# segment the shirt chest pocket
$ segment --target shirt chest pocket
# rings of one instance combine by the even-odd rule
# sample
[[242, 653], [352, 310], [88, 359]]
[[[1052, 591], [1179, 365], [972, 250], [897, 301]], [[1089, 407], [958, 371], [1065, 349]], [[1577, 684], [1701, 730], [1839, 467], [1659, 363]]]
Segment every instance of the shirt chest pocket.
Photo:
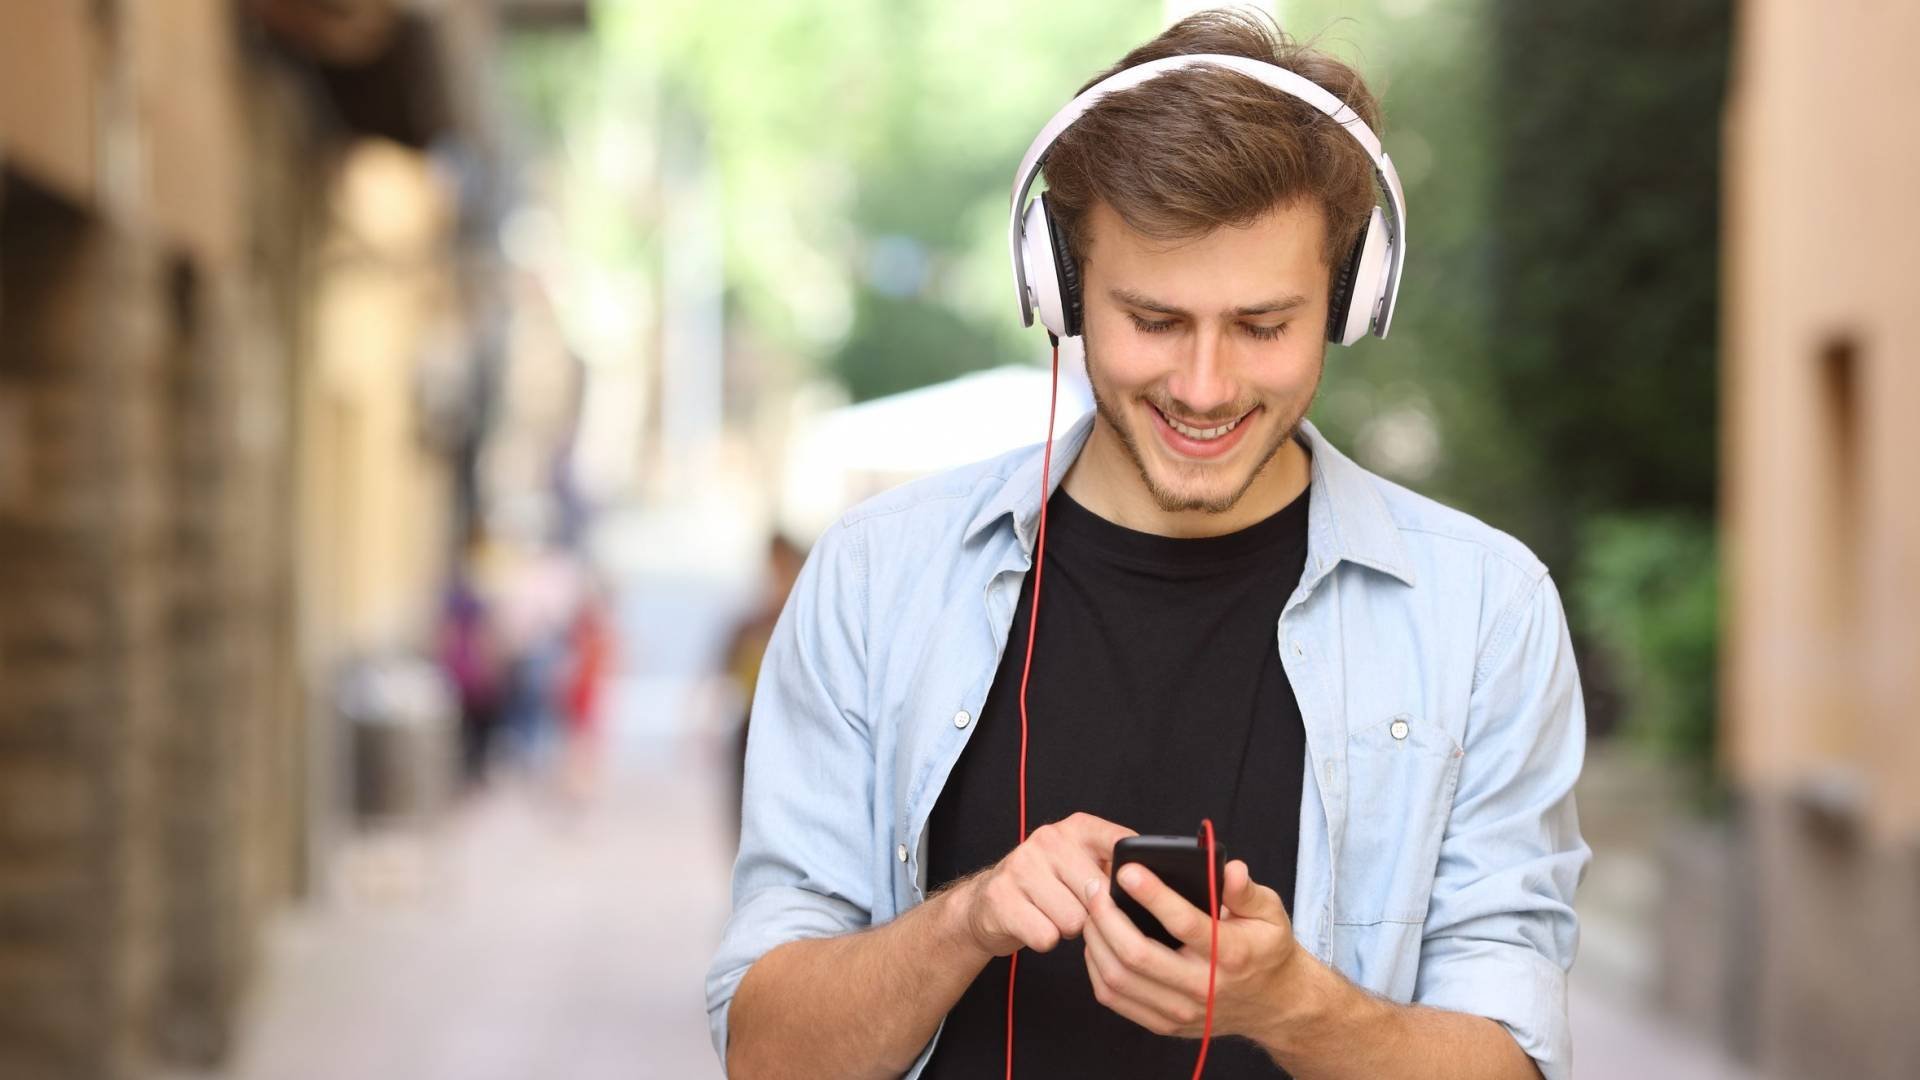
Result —
[[1424, 923], [1441, 841], [1450, 812], [1464, 752], [1445, 729], [1403, 712], [1350, 733], [1348, 747], [1348, 813], [1335, 890], [1335, 923], [1350, 925], [1368, 925], [1385, 922]]

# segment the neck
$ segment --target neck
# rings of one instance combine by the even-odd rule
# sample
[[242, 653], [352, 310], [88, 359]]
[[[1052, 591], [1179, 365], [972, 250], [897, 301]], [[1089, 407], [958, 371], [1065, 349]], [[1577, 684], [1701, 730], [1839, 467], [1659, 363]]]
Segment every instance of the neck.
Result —
[[1155, 500], [1128, 451], [1102, 415], [1097, 417], [1084, 447], [1061, 482], [1071, 498], [1102, 518], [1137, 531], [1168, 537], [1195, 538], [1223, 535], [1251, 526], [1291, 504], [1308, 486], [1311, 474], [1309, 454], [1297, 436], [1288, 439], [1259, 472], [1253, 482], [1230, 509], [1218, 513], [1201, 510], [1165, 510]]

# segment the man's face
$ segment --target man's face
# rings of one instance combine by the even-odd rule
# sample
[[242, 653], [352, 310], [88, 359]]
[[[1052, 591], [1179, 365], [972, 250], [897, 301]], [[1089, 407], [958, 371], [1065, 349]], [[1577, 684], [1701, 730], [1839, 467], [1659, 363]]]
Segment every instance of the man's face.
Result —
[[1083, 227], [1090, 229], [1084, 271], [1084, 322], [1088, 372], [1100, 418], [1125, 450], [1160, 511], [1223, 513], [1236, 505], [1294, 433], [1313, 399], [1323, 367], [1329, 274], [1323, 256], [1323, 213], [1317, 203], [1305, 202], [1274, 209], [1244, 228], [1223, 227], [1196, 239], [1169, 245], [1142, 237], [1104, 203], [1094, 205]]

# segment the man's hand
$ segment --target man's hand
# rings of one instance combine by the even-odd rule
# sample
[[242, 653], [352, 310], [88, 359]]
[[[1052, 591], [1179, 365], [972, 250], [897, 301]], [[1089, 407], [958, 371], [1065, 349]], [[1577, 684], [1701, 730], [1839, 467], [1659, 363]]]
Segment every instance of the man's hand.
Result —
[[[1184, 945], [1177, 952], [1141, 933], [1109, 894], [1104, 875], [1081, 879], [1090, 917], [1086, 932], [1086, 962], [1095, 997], [1103, 1005], [1157, 1034], [1199, 1038], [1205, 1022], [1210, 944], [1210, 922], [1207, 913], [1195, 907], [1144, 867], [1136, 864], [1123, 868], [1119, 884]], [[1213, 1035], [1244, 1035], [1261, 1041], [1273, 1027], [1292, 975], [1304, 965], [1294, 963], [1299, 952], [1283, 902], [1274, 890], [1254, 883], [1243, 860], [1227, 863], [1222, 884]]]
[[1136, 835], [1135, 831], [1083, 812], [1040, 827], [993, 867], [971, 876], [964, 884], [965, 924], [977, 946], [990, 956], [1008, 955], [1023, 947], [1044, 953], [1054, 949], [1061, 940], [1078, 937], [1086, 926], [1088, 913], [1084, 883], [1091, 878], [1105, 878], [1115, 843], [1121, 838]]

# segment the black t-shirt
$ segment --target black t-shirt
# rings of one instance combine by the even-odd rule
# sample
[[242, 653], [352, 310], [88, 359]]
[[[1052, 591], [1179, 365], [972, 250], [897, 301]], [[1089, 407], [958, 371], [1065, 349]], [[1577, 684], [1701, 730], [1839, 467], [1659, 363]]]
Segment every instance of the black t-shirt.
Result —
[[[1250, 528], [1211, 538], [1170, 538], [1134, 531], [1098, 517], [1057, 488], [1049, 503], [1043, 603], [1028, 694], [1028, 828], [1085, 811], [1146, 834], [1195, 835], [1208, 816], [1230, 857], [1245, 859], [1255, 881], [1275, 889], [1292, 911], [1305, 748], [1302, 718], [1277, 653], [1278, 617], [1301, 577], [1306, 555], [1308, 494]], [[1171, 1078], [1190, 1075], [1199, 1041], [1155, 1035], [1096, 1002], [1086, 972], [1081, 939], [1074, 939], [1045, 954], [1022, 953], [1017, 986], [1015, 1076]], [[998, 670], [978, 724], [930, 816], [928, 882], [935, 888], [1004, 858], [1018, 837], [1019, 688], [1031, 609], [1033, 575], [1028, 573]], [[1005, 1073], [1007, 957], [990, 962], [949, 1014], [925, 1078], [976, 1080]], [[1287, 1076], [1249, 1040], [1216, 1039], [1205, 1072], [1213, 1079]]]

